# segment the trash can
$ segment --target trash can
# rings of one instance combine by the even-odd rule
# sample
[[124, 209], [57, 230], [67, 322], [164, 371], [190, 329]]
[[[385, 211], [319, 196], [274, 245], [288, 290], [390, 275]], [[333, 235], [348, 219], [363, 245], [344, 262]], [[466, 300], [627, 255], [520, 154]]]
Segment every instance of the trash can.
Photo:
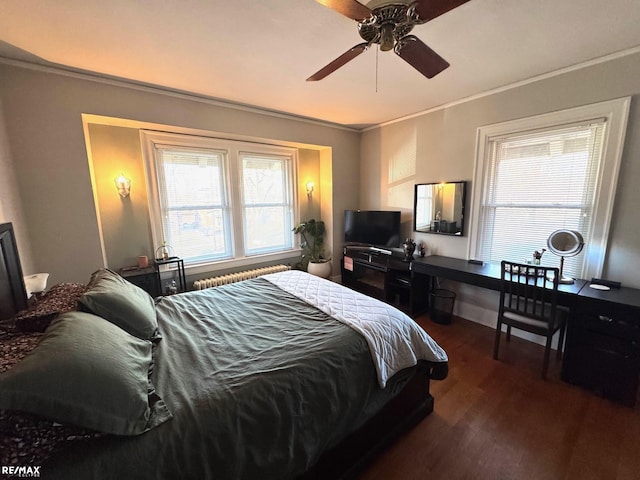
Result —
[[455, 292], [443, 289], [434, 289], [430, 295], [431, 304], [430, 315], [431, 320], [439, 324], [450, 324], [451, 322], [453, 309], [456, 296]]

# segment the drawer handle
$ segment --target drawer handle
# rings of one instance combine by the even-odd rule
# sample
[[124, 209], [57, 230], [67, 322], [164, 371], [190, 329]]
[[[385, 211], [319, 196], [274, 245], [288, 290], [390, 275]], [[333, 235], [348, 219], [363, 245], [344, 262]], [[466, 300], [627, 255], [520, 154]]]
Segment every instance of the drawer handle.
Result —
[[601, 321], [610, 323], [613, 322], [613, 319], [614, 318], [603, 315], [599, 315], [598, 318]]

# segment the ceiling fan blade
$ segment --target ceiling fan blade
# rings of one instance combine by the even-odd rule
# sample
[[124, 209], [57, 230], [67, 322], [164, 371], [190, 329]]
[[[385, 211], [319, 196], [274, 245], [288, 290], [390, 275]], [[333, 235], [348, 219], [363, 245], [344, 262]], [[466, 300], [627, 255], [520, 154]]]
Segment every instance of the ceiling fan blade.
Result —
[[319, 3], [332, 9], [345, 16], [354, 20], [359, 21], [366, 19], [371, 15], [371, 11], [369, 8], [355, 0], [315, 0]]
[[470, 0], [417, 0], [415, 3], [415, 10], [421, 20], [425, 22], [433, 19], [465, 3]]
[[321, 80], [359, 55], [368, 49], [369, 43], [365, 42], [355, 46], [334, 60], [307, 79], [307, 81], [316, 81]]
[[399, 40], [394, 49], [395, 53], [425, 76], [431, 78], [446, 69], [450, 64], [414, 35], [408, 35]]

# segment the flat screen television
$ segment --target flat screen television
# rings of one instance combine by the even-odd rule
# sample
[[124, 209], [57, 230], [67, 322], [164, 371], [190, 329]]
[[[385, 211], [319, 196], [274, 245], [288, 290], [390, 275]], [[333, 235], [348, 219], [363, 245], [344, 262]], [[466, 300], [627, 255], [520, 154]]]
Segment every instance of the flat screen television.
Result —
[[349, 244], [368, 245], [373, 246], [395, 248], [400, 246], [401, 240], [400, 236], [401, 216], [401, 211], [346, 210], [345, 211], [344, 226], [345, 238], [345, 243]]

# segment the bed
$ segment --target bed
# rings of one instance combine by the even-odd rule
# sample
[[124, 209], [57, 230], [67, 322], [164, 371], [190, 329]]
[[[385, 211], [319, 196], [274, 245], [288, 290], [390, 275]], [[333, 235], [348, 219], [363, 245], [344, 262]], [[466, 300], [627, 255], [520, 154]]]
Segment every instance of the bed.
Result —
[[[234, 284], [150, 300], [147, 294], [107, 269], [99, 269], [78, 296], [79, 307], [58, 315], [43, 333], [25, 333], [26, 338], [38, 337], [36, 348], [0, 376], [0, 407], [10, 423], [25, 416], [38, 427], [19, 442], [41, 443], [41, 436], [53, 429], [66, 429], [42, 457], [7, 459], [17, 464], [41, 465], [40, 472], [45, 478], [211, 478], [219, 479], [268, 478], [349, 478], [385, 445], [433, 410], [433, 399], [429, 392], [429, 380], [446, 378], [447, 354], [414, 322], [391, 307], [336, 284], [298, 271], [282, 272]], [[20, 435], [14, 430], [4, 428], [2, 436]], [[21, 333], [11, 332], [12, 341]]]

